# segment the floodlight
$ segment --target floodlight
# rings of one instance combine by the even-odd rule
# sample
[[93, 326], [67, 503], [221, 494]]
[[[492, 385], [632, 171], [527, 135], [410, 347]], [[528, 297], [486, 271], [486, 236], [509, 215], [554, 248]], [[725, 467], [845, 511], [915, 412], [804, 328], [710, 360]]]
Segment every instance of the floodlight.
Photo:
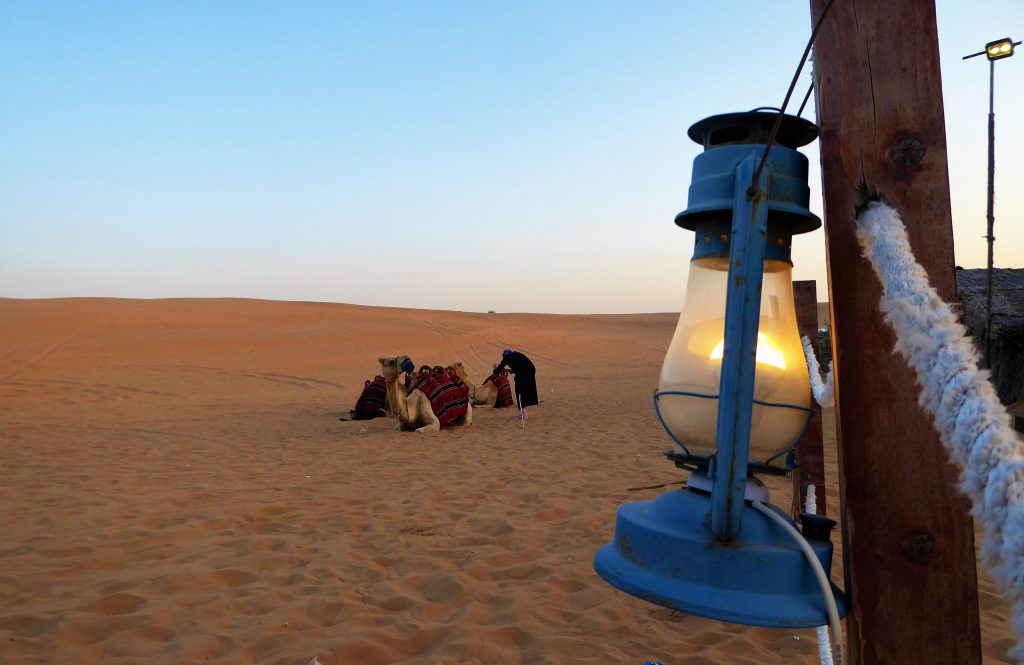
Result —
[[992, 61], [1013, 56], [1014, 50], [1014, 41], [1010, 38], [1005, 38], [1000, 40], [990, 42], [985, 46], [987, 59]]

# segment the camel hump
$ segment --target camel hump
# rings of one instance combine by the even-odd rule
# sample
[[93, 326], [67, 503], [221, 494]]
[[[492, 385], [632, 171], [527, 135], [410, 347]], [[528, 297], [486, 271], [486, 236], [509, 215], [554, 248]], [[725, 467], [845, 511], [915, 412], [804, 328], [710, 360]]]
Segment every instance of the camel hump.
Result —
[[422, 382], [417, 386], [427, 397], [434, 413], [443, 428], [466, 415], [469, 408], [469, 387], [460, 380], [454, 380], [446, 374], [434, 374]]

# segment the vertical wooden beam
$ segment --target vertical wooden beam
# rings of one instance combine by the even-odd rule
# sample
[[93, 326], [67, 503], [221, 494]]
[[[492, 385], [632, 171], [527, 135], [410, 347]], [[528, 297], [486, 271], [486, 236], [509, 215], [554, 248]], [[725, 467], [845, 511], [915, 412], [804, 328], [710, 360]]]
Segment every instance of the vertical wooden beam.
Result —
[[[812, 400], [811, 406], [814, 411], [806, 430], [798, 442], [796, 448], [796, 459], [798, 466], [793, 475], [793, 499], [792, 514], [796, 516], [805, 511], [808, 484], [815, 484], [815, 513], [822, 515], [826, 514], [824, 461], [822, 435], [822, 414], [820, 406]], [[808, 337], [814, 346], [817, 336], [817, 306], [816, 283], [813, 279], [808, 281], [797, 281], [793, 282], [795, 309], [800, 337]]]
[[[951, 303], [956, 297], [945, 135], [934, 2], [927, 1], [836, 0], [815, 41], [814, 74], [819, 124], [835, 370], [846, 588], [853, 600], [848, 622], [850, 662], [857, 664], [928, 663], [932, 665], [973, 665], [981, 662], [974, 541], [968, 501], [956, 492], [957, 471], [950, 463], [929, 420], [915, 403], [919, 390], [903, 358], [892, 353], [895, 337], [879, 313], [880, 283], [859, 250], [852, 223], [864, 189], [872, 189], [901, 210], [914, 253], [942, 298]], [[812, 20], [819, 16], [827, 0], [811, 0]]]

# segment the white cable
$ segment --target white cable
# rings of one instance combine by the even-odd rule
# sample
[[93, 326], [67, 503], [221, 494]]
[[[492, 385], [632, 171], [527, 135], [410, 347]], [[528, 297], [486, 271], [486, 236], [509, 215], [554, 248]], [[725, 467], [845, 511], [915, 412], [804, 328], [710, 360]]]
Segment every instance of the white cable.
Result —
[[[822, 665], [834, 665], [832, 657], [832, 649], [830, 640], [828, 630], [825, 626], [818, 626], [816, 629], [818, 640], [819, 659]], [[806, 494], [805, 513], [813, 515], [816, 514], [816, 486], [812, 483], [808, 483], [806, 490]]]
[[826, 602], [829, 621], [835, 640], [832, 655], [834, 665], [843, 665], [843, 653], [842, 646], [843, 642], [839, 615], [829, 580], [820, 562], [810, 545], [802, 535], [790, 522], [758, 500], [752, 500], [751, 505], [756, 509], [783, 528], [797, 543], [808, 560], [819, 584]]
[[[915, 372], [921, 393], [917, 402], [933, 416], [933, 423], [953, 462], [961, 469], [960, 489], [973, 501], [972, 515], [983, 525], [982, 559], [1013, 608], [1013, 627], [1018, 638], [1024, 637], [1024, 444], [1010, 426], [1010, 419], [988, 379], [988, 372], [977, 368], [978, 354], [953, 312], [929, 284], [927, 275], [914, 258], [903, 223], [895, 209], [879, 202], [871, 202], [856, 219], [856, 235], [884, 288], [879, 308], [896, 333], [896, 348]], [[1009, 653], [1017, 662], [1024, 662], [1024, 647], [1020, 643]]]
[[805, 334], [801, 339], [808, 367], [812, 392], [816, 402], [823, 407], [829, 407], [834, 405], [834, 392], [832, 362], [829, 362], [827, 376], [823, 383], [818, 362], [809, 338]]

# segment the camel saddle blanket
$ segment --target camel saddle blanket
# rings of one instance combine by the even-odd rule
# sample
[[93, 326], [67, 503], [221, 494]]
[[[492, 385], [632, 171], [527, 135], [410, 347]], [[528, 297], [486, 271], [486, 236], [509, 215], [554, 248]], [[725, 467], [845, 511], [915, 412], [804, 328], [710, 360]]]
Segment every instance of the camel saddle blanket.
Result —
[[431, 372], [420, 372], [414, 375], [411, 374], [406, 377], [405, 386], [406, 395], [410, 394], [412, 391], [421, 387], [423, 383], [429, 380], [431, 376]]
[[489, 381], [493, 383], [498, 390], [496, 401], [494, 407], [499, 408], [514, 407], [514, 401], [511, 386], [507, 374], [503, 373], [496, 375], [492, 375], [485, 380], [485, 383]]
[[378, 415], [378, 411], [385, 408], [387, 391], [385, 377], [377, 375], [372, 381], [367, 381], [361, 394], [356, 403], [353, 416], [373, 417]]
[[444, 428], [456, 420], [466, 415], [469, 407], [469, 388], [461, 379], [444, 374], [434, 373], [416, 383], [415, 387], [422, 391], [428, 398], [434, 413], [440, 422], [440, 426]]

